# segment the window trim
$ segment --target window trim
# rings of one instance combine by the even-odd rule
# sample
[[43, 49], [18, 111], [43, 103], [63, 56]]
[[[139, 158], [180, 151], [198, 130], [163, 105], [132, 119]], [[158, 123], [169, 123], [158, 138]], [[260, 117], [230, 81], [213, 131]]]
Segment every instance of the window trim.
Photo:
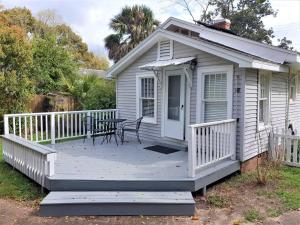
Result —
[[[257, 123], [258, 131], [261, 131], [266, 129], [270, 127], [270, 116], [271, 110], [270, 112], [271, 106], [271, 85], [272, 73], [271, 71], [259, 70], [258, 79], [258, 95], [257, 100], [258, 98], [257, 105]], [[261, 76], [267, 76], [267, 83], [268, 81], [267, 91], [268, 95], [267, 98], [264, 99], [267, 100], [266, 119], [268, 121], [264, 122], [260, 122], [259, 120], [260, 116], [260, 107], [261, 95], [260, 97], [261, 91]]]
[[144, 123], [149, 123], [156, 124], [157, 122], [157, 80], [156, 76], [154, 76], [153, 72], [147, 71], [145, 72], [141, 72], [136, 75], [136, 118], [139, 118], [141, 115], [141, 107], [140, 103], [141, 89], [141, 79], [144, 78], [154, 78], [154, 117], [150, 117], [144, 116], [144, 117], [142, 121]]
[[[166, 39], [164, 40], [162, 40], [158, 41], [157, 54], [157, 61], [162, 60], [168, 60], [173, 58], [173, 46], [174, 48], [173, 40], [169, 39], [168, 40]], [[170, 56], [168, 57], [160, 57], [160, 46], [162, 41], [170, 41]]]
[[291, 82], [289, 82], [288, 95], [289, 93], [289, 100], [290, 104], [294, 104], [295, 103], [297, 99], [298, 85], [298, 75], [296, 74], [291, 74], [292, 77], [293, 75], [295, 82], [293, 94], [291, 91]]
[[227, 97], [226, 95], [227, 103], [227, 119], [232, 119], [232, 115], [233, 105], [232, 107], [233, 99], [233, 93], [232, 89], [233, 85], [233, 65], [225, 65], [223, 66], [214, 66], [202, 67], [198, 67], [197, 72], [197, 95], [196, 122], [199, 123], [203, 123], [204, 121], [204, 108], [203, 104], [204, 88], [204, 78], [206, 73], [218, 73], [225, 72], [227, 75]]

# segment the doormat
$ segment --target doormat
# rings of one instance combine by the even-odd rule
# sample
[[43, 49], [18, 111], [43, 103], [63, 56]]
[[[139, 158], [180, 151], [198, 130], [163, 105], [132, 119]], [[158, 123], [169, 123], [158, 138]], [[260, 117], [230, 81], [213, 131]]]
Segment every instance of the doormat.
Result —
[[163, 146], [159, 145], [155, 145], [153, 146], [145, 147], [144, 149], [153, 151], [165, 154], [169, 154], [174, 153], [179, 151], [181, 150], [176, 149]]

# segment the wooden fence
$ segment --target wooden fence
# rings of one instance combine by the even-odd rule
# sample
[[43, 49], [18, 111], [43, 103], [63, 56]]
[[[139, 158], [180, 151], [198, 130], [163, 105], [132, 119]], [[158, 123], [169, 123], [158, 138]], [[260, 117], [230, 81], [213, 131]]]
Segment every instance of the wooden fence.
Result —
[[283, 162], [288, 165], [293, 166], [300, 167], [300, 136], [298, 135], [296, 130], [293, 136], [290, 131], [289, 129], [287, 132], [284, 130], [279, 131], [278, 128], [276, 131], [270, 133], [270, 139], [271, 152], [270, 156], [271, 156], [273, 160], [279, 160]]
[[[91, 116], [97, 120], [106, 119], [117, 118], [118, 111], [115, 109], [108, 109], [104, 110], [94, 110], [76, 111], [56, 112], [34, 113], [10, 114], [4, 115], [4, 134], [12, 134], [31, 141], [38, 142], [46, 142], [48, 141], [54, 144], [56, 140], [85, 136], [90, 136], [89, 131], [86, 130], [85, 123], [85, 119], [87, 116]], [[98, 128], [99, 124], [96, 124], [96, 128]]]
[[188, 173], [190, 177], [194, 177], [199, 169], [205, 166], [210, 165], [218, 161], [228, 158], [234, 159], [235, 161], [236, 155], [236, 120], [232, 119], [227, 120], [208, 123], [196, 124], [189, 126], [190, 132], [188, 142], [189, 142], [188, 161]]

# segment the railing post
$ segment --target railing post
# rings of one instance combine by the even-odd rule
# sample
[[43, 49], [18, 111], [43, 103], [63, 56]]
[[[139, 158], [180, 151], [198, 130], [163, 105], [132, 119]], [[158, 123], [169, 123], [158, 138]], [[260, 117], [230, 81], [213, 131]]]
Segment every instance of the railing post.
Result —
[[[87, 139], [90, 139], [91, 137], [91, 130], [90, 129], [91, 125], [90, 124], [91, 120], [90, 119], [86, 119], [88, 120], [86, 121], [87, 123], [87, 127], [86, 125], [87, 131]], [[88, 111], [87, 114], [87, 118], [91, 118], [91, 111]], [[92, 125], [93, 127], [93, 124]]]
[[9, 134], [9, 124], [8, 115], [4, 115], [4, 133], [5, 135]]
[[232, 160], [236, 160], [236, 134], [237, 136], [236, 131], [237, 122], [236, 119], [232, 125], [232, 129], [231, 144], [232, 153], [231, 158]]
[[191, 127], [189, 127], [188, 144], [188, 176], [191, 177], [195, 177], [196, 160], [195, 156], [196, 157], [195, 153], [196, 149], [196, 137], [195, 128]]
[[53, 111], [51, 114], [51, 144], [55, 144], [55, 114]]

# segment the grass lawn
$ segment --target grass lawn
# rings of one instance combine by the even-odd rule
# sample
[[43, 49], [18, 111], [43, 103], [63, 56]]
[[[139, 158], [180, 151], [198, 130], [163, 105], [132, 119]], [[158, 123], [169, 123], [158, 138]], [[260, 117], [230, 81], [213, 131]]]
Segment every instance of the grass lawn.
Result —
[[300, 168], [295, 168], [286, 166], [282, 166], [277, 169], [272, 168], [269, 174], [267, 185], [258, 185], [256, 181], [256, 172], [246, 173], [240, 175], [236, 175], [221, 183], [212, 187], [208, 193], [207, 202], [211, 208], [230, 208], [234, 211], [242, 215], [243, 215], [245, 221], [255, 222], [256, 221], [260, 221], [267, 217], [276, 217], [287, 211], [300, 209]]
[[22, 201], [31, 201], [29, 202], [40, 200], [42, 197], [41, 189], [39, 186], [23, 175], [16, 170], [15, 171], [12, 167], [5, 163], [2, 157], [2, 142], [0, 137], [0, 198], [10, 199]]

